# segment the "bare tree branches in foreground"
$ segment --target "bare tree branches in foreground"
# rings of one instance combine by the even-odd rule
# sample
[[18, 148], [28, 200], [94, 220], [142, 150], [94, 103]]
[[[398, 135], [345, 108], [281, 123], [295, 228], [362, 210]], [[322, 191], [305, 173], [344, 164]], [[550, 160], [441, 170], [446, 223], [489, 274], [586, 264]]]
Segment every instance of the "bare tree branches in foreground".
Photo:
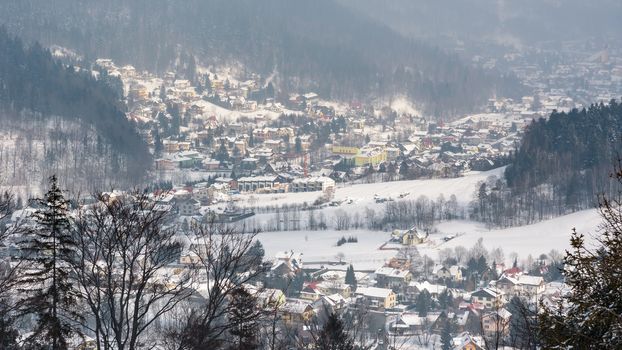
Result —
[[130, 349], [146, 348], [154, 341], [146, 337], [148, 331], [161, 316], [172, 310], [183, 300], [189, 296], [190, 268], [171, 269], [168, 265], [177, 261], [183, 245], [176, 240], [174, 230], [165, 228], [166, 211], [158, 211], [156, 205], [140, 194], [120, 199], [112, 200], [99, 195], [97, 203], [81, 211], [76, 221], [76, 237], [79, 248], [75, 266], [75, 277], [80, 286], [81, 298], [89, 309], [87, 321], [84, 325], [94, 336], [97, 349]]
[[188, 315], [187, 320], [181, 329], [171, 331], [169, 336], [176, 340], [177, 348], [187, 350], [193, 349], [220, 348], [235, 345], [235, 338], [230, 335], [243, 326], [255, 322], [265, 313], [255, 306], [252, 312], [242, 314], [238, 312], [240, 306], [235, 299], [244, 294], [240, 289], [245, 289], [246, 285], [254, 280], [263, 272], [261, 268], [261, 257], [248, 253], [257, 234], [237, 231], [233, 228], [208, 224], [192, 226], [190, 237], [191, 243], [189, 249], [194, 261], [193, 267], [197, 274], [193, 286], [203, 297], [202, 303]]

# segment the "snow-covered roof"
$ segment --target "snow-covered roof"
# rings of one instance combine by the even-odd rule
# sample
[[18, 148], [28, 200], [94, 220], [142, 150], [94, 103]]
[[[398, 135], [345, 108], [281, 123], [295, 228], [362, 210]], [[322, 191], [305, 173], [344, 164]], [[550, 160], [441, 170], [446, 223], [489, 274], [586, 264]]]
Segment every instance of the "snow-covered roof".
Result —
[[484, 288], [479, 290], [478, 290], [471, 294], [471, 296], [480, 297], [485, 297], [496, 298], [502, 295], [503, 294], [499, 291], [493, 288]]
[[259, 176], [255, 177], [243, 177], [239, 179], [238, 178], [238, 183], [245, 182], [272, 182], [276, 181], [277, 177], [275, 176]]
[[464, 332], [457, 337], [453, 338], [454, 349], [459, 350], [465, 349], [468, 344], [474, 344], [477, 350], [482, 349], [483, 341], [482, 337], [472, 336], [469, 332]]
[[429, 313], [424, 317], [420, 317], [417, 313], [413, 313], [407, 312], [409, 313], [402, 313], [399, 318], [400, 322], [404, 323], [405, 325], [412, 326], [419, 326], [423, 325], [426, 321], [431, 324], [435, 322], [441, 314], [437, 312], [435, 313]]
[[390, 289], [373, 287], [360, 287], [356, 289], [356, 294], [363, 295], [368, 297], [379, 298], [386, 298], [394, 292]]
[[506, 280], [510, 282], [515, 285], [540, 286], [544, 281], [543, 277], [539, 276], [523, 275], [504, 275], [499, 281]]
[[312, 308], [312, 307], [308, 301], [301, 300], [295, 299], [288, 299], [281, 309], [282, 311], [292, 313], [301, 314], [307, 310], [308, 308]]
[[420, 291], [427, 290], [429, 293], [434, 294], [439, 294], [446, 290], [447, 287], [442, 285], [438, 285], [432, 284], [427, 281], [425, 281], [421, 283], [417, 282], [412, 282], [411, 281], [410, 286], [415, 288]]
[[381, 267], [375, 271], [375, 274], [378, 275], [386, 276], [396, 278], [406, 278], [410, 272], [407, 270], [403, 270], [397, 269], [390, 267]]

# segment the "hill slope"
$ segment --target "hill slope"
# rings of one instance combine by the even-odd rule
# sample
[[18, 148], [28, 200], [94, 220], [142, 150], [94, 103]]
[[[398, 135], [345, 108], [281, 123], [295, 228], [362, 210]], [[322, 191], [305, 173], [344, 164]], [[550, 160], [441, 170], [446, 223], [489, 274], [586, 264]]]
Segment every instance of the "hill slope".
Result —
[[200, 62], [222, 64], [240, 62], [250, 69], [267, 75], [275, 70], [279, 73], [278, 85], [286, 91], [316, 90], [325, 98], [351, 99], [372, 96], [387, 96], [405, 94], [426, 107], [428, 112], [447, 115], [479, 106], [496, 91], [501, 94], [518, 88], [512, 80], [485, 73], [462, 64], [458, 59], [425, 44], [408, 40], [389, 29], [330, 0], [303, 1], [299, 0], [187, 0], [182, 3], [169, 0], [111, 0], [104, 2], [65, 0], [51, 2], [42, 0], [7, 0], [0, 3], [0, 18], [11, 30], [48, 44], [58, 44], [78, 50], [90, 57], [111, 57], [119, 61], [162, 72], [186, 52], [196, 55]]
[[554, 113], [547, 119], [536, 120], [527, 128], [522, 143], [505, 172], [505, 182], [495, 179], [480, 184], [477, 193], [477, 197], [472, 204], [472, 217], [494, 226], [515, 226], [528, 224], [580, 210], [594, 208], [600, 194], [607, 194], [609, 198], [618, 198], [620, 186], [608, 176], [613, 172], [620, 152], [622, 129], [622, 105], [613, 101], [608, 105], [594, 105], [586, 110], [574, 110], [569, 113]]
[[622, 14], [622, 3], [615, 0], [597, 0], [593, 1], [573, 0], [556, 1], [552, 0], [526, 0], [522, 1], [482, 0], [463, 1], [449, 0], [428, 1], [424, 0], [338, 0], [344, 5], [369, 15], [405, 35], [411, 36], [436, 38], [444, 36], [475, 40], [484, 39], [506, 44], [513, 43], [531, 43], [539, 41], [554, 41], [609, 37], [618, 38], [622, 35], [622, 28], [619, 24], [619, 19]]
[[[54, 60], [49, 52], [37, 44], [26, 48], [19, 39], [13, 38], [0, 28], [0, 117], [5, 134], [4, 147], [14, 149], [14, 154], [22, 154], [18, 160], [24, 162], [24, 166], [36, 166], [28, 163], [46, 163], [39, 170], [46, 173], [63, 171], [67, 166], [75, 169], [67, 174], [77, 181], [98, 163], [92, 162], [94, 158], [104, 158], [110, 171], [106, 172], [109, 181], [126, 178], [125, 184], [140, 178], [150, 164], [150, 157], [146, 146], [122, 110], [123, 106], [115, 92], [102, 80], [96, 80], [91, 73], [66, 66]], [[77, 153], [70, 157], [80, 156], [85, 161], [80, 165], [77, 157], [71, 164], [67, 164], [69, 153]], [[83, 183], [102, 181], [99, 176], [92, 179], [82, 178]], [[27, 147], [20, 143], [20, 139], [27, 139]], [[15, 137], [6, 131], [18, 133]], [[13, 164], [14, 176], [17, 166]]]

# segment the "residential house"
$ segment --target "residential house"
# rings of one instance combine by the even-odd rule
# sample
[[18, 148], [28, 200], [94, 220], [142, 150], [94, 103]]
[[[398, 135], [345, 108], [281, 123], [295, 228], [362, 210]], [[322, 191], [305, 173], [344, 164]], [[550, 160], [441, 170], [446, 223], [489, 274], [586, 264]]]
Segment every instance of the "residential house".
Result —
[[191, 198], [177, 198], [175, 204], [177, 208], [178, 212], [180, 216], [192, 216], [199, 215], [200, 202], [195, 199]]
[[317, 289], [324, 295], [339, 295], [344, 298], [348, 298], [352, 295], [352, 290], [350, 285], [336, 281], [323, 281], [317, 284]]
[[208, 194], [207, 198], [212, 202], [226, 201], [229, 199], [229, 195], [230, 187], [228, 183], [220, 182], [216, 182], [210, 186], [207, 190]]
[[414, 227], [405, 231], [395, 230], [392, 234], [393, 238], [400, 241], [403, 245], [408, 246], [412, 246], [417, 245], [423, 243], [427, 240], [428, 236], [428, 232], [420, 232]]
[[453, 344], [453, 350], [484, 350], [484, 340], [480, 337], [472, 336], [469, 332], [464, 332], [457, 337], [453, 338], [452, 342]]
[[302, 253], [298, 253], [283, 251], [285, 252], [278, 252], [275, 257], [275, 260], [270, 271], [279, 276], [290, 275], [296, 273], [302, 269]]
[[286, 297], [284, 293], [279, 289], [275, 289], [267, 288], [262, 290], [261, 290], [255, 295], [257, 302], [260, 307], [266, 308], [270, 308], [279, 307], [286, 303]]
[[412, 274], [410, 271], [397, 269], [390, 267], [381, 267], [375, 271], [376, 285], [381, 288], [390, 288], [396, 290], [404, 288], [409, 284], [412, 279]]
[[217, 170], [219, 169], [221, 165], [220, 161], [213, 159], [205, 159], [202, 161], [202, 165], [205, 170], [212, 171]]
[[430, 284], [427, 280], [423, 282], [410, 282], [409, 286], [407, 293], [413, 297], [415, 297], [424, 290], [428, 291], [432, 297], [436, 298], [448, 288], [443, 285]]
[[335, 188], [335, 181], [328, 177], [320, 177], [300, 178], [293, 180], [290, 186], [290, 192], [305, 192], [324, 191], [330, 188]]
[[282, 306], [279, 310], [282, 316], [283, 323], [290, 325], [295, 324], [304, 324], [310, 321], [315, 314], [314, 310], [312, 306], [308, 301], [296, 299], [288, 299]]
[[441, 314], [441, 312], [429, 312], [426, 316], [422, 317], [416, 312], [404, 312], [397, 317], [397, 318], [390, 326], [391, 331], [399, 335], [410, 335], [421, 334], [426, 331], [430, 332], [434, 325], [436, 324], [437, 320]]
[[244, 177], [240, 178], [237, 182], [240, 192], [253, 192], [260, 189], [270, 189], [276, 186], [280, 182], [278, 176], [258, 176], [256, 177]]
[[543, 294], [545, 290], [545, 286], [544, 279], [539, 276], [521, 275], [512, 276], [508, 275], [504, 275], [496, 282], [495, 286], [506, 294], [514, 296], [519, 296], [536, 297]]
[[357, 287], [355, 294], [361, 296], [368, 302], [370, 307], [380, 309], [386, 309], [393, 308], [396, 304], [396, 300], [397, 296], [391, 289], [372, 287]]
[[313, 301], [319, 300], [324, 294], [317, 288], [317, 282], [311, 282], [305, 284], [300, 293], [299, 297], [302, 299]]
[[209, 204], [209, 187], [208, 183], [204, 182], [200, 183], [198, 183], [193, 186], [192, 195], [192, 197], [198, 201], [203, 205], [205, 205]]
[[471, 294], [471, 301], [482, 305], [488, 309], [497, 308], [501, 307], [504, 303], [504, 299], [503, 292], [494, 288], [483, 288], [476, 291]]
[[316, 300], [312, 302], [312, 306], [314, 310], [314, 321], [321, 327], [326, 322], [331, 314], [336, 313], [340, 313], [346, 308], [348, 304], [346, 299], [337, 294], [333, 294], [335, 295], [323, 296]]
[[436, 275], [437, 279], [441, 279], [450, 280], [457, 282], [464, 280], [463, 279], [461, 266], [456, 265], [448, 267], [443, 266], [439, 266], [432, 272]]
[[485, 334], [493, 334], [503, 336], [509, 334], [509, 327], [510, 321], [512, 314], [507, 310], [501, 307], [501, 309], [484, 313], [481, 318], [482, 328]]

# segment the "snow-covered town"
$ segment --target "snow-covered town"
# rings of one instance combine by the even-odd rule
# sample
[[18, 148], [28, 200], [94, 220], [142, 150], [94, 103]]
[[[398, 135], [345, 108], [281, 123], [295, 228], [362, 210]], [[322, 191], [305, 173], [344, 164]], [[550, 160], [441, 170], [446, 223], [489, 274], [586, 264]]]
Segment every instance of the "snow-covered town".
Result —
[[62, 0], [0, 0], [0, 350], [475, 350], [622, 349], [622, 289], [618, 278], [622, 269], [622, 83], [622, 4], [610, 0], [429, 2], [418, 0], [221, 1], [217, 0], [112, 0], [108, 3]]

